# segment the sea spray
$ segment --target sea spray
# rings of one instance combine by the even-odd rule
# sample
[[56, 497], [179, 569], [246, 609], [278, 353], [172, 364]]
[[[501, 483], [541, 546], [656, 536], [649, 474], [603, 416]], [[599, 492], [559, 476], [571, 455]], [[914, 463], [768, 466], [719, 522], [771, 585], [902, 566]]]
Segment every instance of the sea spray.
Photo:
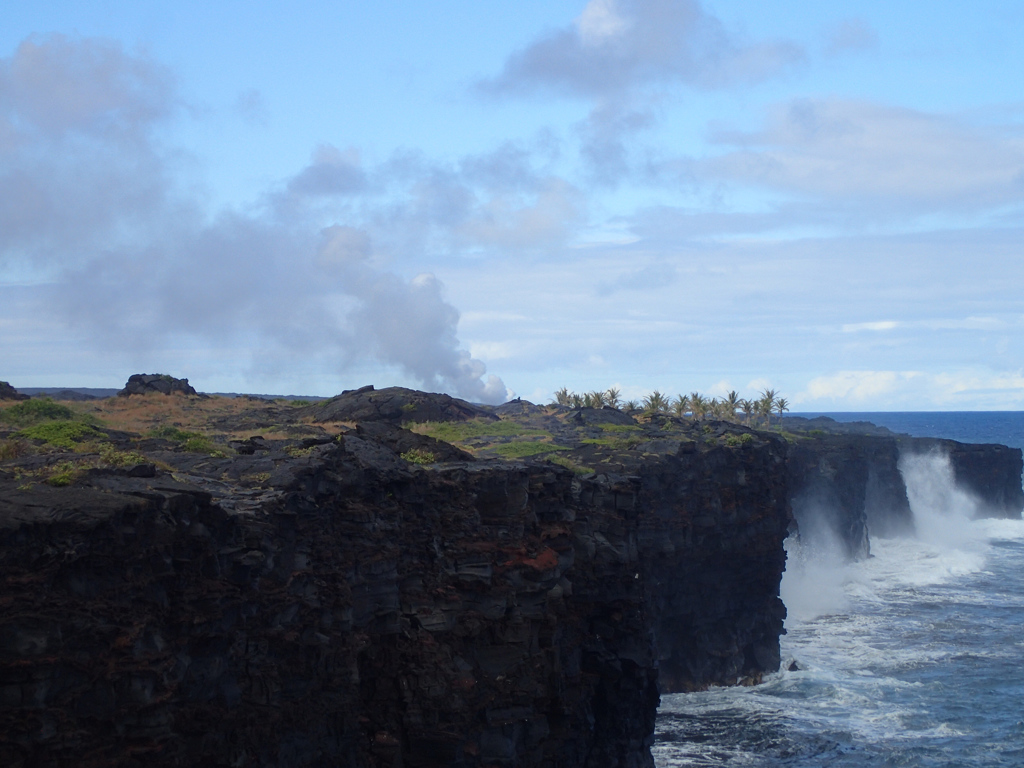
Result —
[[1024, 725], [1018, 708], [1024, 693], [1024, 670], [1019, 663], [1024, 622], [1024, 523], [1017, 520], [975, 519], [983, 510], [976, 499], [957, 485], [949, 457], [939, 453], [908, 454], [899, 462], [918, 533], [872, 539], [873, 557], [846, 563], [834, 540], [811, 527], [786, 541], [788, 560], [780, 591], [789, 613], [782, 643], [783, 658], [797, 660], [793, 671], [788, 664], [758, 687], [717, 689], [698, 694], [663, 697], [654, 755], [659, 768], [684, 766], [739, 766], [808, 768], [829, 765], [857, 768], [891, 765], [936, 768], [1024, 765]]

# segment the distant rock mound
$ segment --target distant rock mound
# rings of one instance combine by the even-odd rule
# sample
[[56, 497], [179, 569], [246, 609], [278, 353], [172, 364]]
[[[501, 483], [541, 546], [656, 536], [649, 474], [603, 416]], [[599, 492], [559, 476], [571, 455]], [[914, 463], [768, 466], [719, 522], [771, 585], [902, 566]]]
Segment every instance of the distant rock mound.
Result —
[[514, 417], [527, 417], [544, 413], [544, 408], [528, 401], [517, 398], [493, 408], [493, 412], [501, 418]]
[[34, 397], [41, 398], [48, 398], [60, 401], [69, 401], [82, 402], [100, 399], [96, 396], [70, 389], [63, 389], [55, 392], [45, 392], [34, 395]]
[[304, 417], [311, 417], [314, 422], [342, 421], [365, 422], [381, 421], [396, 424], [419, 422], [440, 422], [463, 421], [478, 418], [493, 420], [498, 419], [492, 412], [463, 400], [444, 394], [422, 392], [400, 387], [390, 387], [378, 391], [372, 385], [347, 391], [333, 398], [296, 411]]
[[118, 392], [118, 396], [143, 395], [153, 393], [158, 393], [166, 395], [177, 393], [188, 395], [198, 395], [197, 391], [190, 385], [187, 378], [180, 379], [164, 374], [135, 374], [130, 376], [124, 389]]
[[29, 396], [20, 393], [6, 381], [0, 381], [0, 400], [25, 400], [29, 399]]

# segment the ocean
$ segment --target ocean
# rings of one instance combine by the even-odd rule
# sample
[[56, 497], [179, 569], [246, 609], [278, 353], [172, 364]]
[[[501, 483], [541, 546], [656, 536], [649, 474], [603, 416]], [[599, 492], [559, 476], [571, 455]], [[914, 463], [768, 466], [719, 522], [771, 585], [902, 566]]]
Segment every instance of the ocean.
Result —
[[[804, 551], [792, 544], [781, 591], [789, 613], [782, 642], [783, 670], [758, 687], [714, 689], [703, 693], [663, 696], [656, 727], [655, 762], [661, 768], [680, 766], [919, 767], [1024, 766], [1024, 521], [973, 519], [974, 502], [954, 486], [948, 464], [936, 456], [906, 461], [902, 467], [917, 528], [916, 538], [871, 539], [872, 558], [844, 565], [826, 551]], [[913, 435], [1024, 447], [1024, 412], [996, 413], [886, 413], [826, 414], [840, 421], [863, 420]]]

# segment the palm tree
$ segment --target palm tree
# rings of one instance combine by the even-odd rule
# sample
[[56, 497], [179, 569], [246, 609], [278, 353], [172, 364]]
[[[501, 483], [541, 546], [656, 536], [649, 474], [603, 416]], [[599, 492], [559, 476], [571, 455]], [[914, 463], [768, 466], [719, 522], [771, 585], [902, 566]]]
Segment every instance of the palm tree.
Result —
[[756, 409], [756, 403], [748, 399], [741, 399], [738, 403], [740, 410], [742, 410], [744, 414], [744, 421], [749, 424]]
[[620, 390], [616, 388], [612, 387], [605, 392], [605, 404], [613, 408], [619, 409], [621, 403], [620, 394]]
[[689, 398], [691, 413], [694, 420], [702, 419], [706, 415], [707, 407], [707, 401], [699, 392], [692, 392]]
[[672, 412], [678, 417], [684, 417], [690, 406], [690, 402], [688, 397], [680, 394], [672, 401]]
[[572, 393], [565, 386], [555, 392], [555, 403], [559, 405], [569, 405]]
[[730, 421], [734, 421], [736, 417], [736, 413], [741, 401], [737, 392], [734, 390], [729, 392], [724, 401], [726, 419]]
[[775, 398], [775, 408], [780, 418], [782, 417], [784, 412], [789, 410], [788, 401], [784, 398]]
[[579, 394], [575, 393], [571, 393], [569, 401], [569, 405], [573, 408], [580, 408], [584, 407], [584, 400]]
[[644, 409], [650, 412], [663, 412], [668, 410], [669, 400], [664, 394], [657, 390], [655, 390], [648, 396], [643, 399]]
[[766, 419], [766, 424], [770, 424], [771, 415], [775, 406], [775, 401], [776, 391], [772, 389], [766, 389], [761, 393], [761, 397], [757, 403], [757, 411]]
[[639, 410], [639, 403], [635, 400], [627, 400], [623, 405], [623, 410], [627, 412], [631, 412]]
[[584, 406], [592, 408], [601, 408], [604, 404], [604, 392], [592, 391], [584, 395]]

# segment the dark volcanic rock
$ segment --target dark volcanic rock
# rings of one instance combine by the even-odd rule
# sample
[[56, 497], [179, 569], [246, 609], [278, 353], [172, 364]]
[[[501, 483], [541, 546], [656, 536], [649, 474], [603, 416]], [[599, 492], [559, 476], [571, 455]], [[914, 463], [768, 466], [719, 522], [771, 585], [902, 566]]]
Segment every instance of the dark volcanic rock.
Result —
[[28, 400], [30, 396], [20, 393], [6, 381], [0, 381], [0, 400]]
[[[222, 458], [160, 454], [180, 464], [175, 481], [161, 471], [151, 478], [94, 470], [73, 487], [17, 491], [13, 477], [0, 475], [0, 576], [6, 586], [0, 607], [0, 761], [11, 766], [80, 764], [345, 766], [648, 766], [659, 689], [684, 690], [750, 678], [778, 667], [778, 637], [784, 612], [777, 598], [787, 523], [780, 440], [763, 441], [736, 451], [710, 445], [633, 458], [635, 474], [578, 476], [554, 465], [467, 461], [455, 447], [439, 457], [460, 459], [425, 469], [399, 459], [408, 448], [443, 452], [441, 443], [376, 422], [310, 445], [308, 452], [292, 457], [252, 439], [253, 454]], [[268, 488], [246, 491], [230, 484], [259, 471], [269, 475]]]
[[820, 547], [835, 542], [840, 548], [840, 554], [848, 559], [857, 559], [870, 555], [869, 533], [882, 536], [902, 535], [913, 532], [913, 520], [904, 482], [898, 468], [899, 446], [895, 438], [854, 434], [828, 434], [810, 439], [801, 439], [790, 445], [787, 464], [792, 509], [802, 538]]
[[188, 383], [188, 379], [178, 379], [165, 374], [135, 374], [130, 376], [126, 385], [118, 394], [119, 396], [142, 395], [152, 393], [157, 393], [168, 395], [175, 393], [190, 395], [197, 395], [196, 390]]
[[396, 424], [419, 422], [436, 422], [463, 421], [476, 418], [491, 419], [497, 418], [491, 411], [445, 394], [427, 393], [400, 387], [392, 387], [380, 390], [369, 386], [355, 390], [347, 391], [329, 400], [296, 410], [296, 416], [308, 417], [317, 422], [340, 421], [367, 422], [384, 421]]

